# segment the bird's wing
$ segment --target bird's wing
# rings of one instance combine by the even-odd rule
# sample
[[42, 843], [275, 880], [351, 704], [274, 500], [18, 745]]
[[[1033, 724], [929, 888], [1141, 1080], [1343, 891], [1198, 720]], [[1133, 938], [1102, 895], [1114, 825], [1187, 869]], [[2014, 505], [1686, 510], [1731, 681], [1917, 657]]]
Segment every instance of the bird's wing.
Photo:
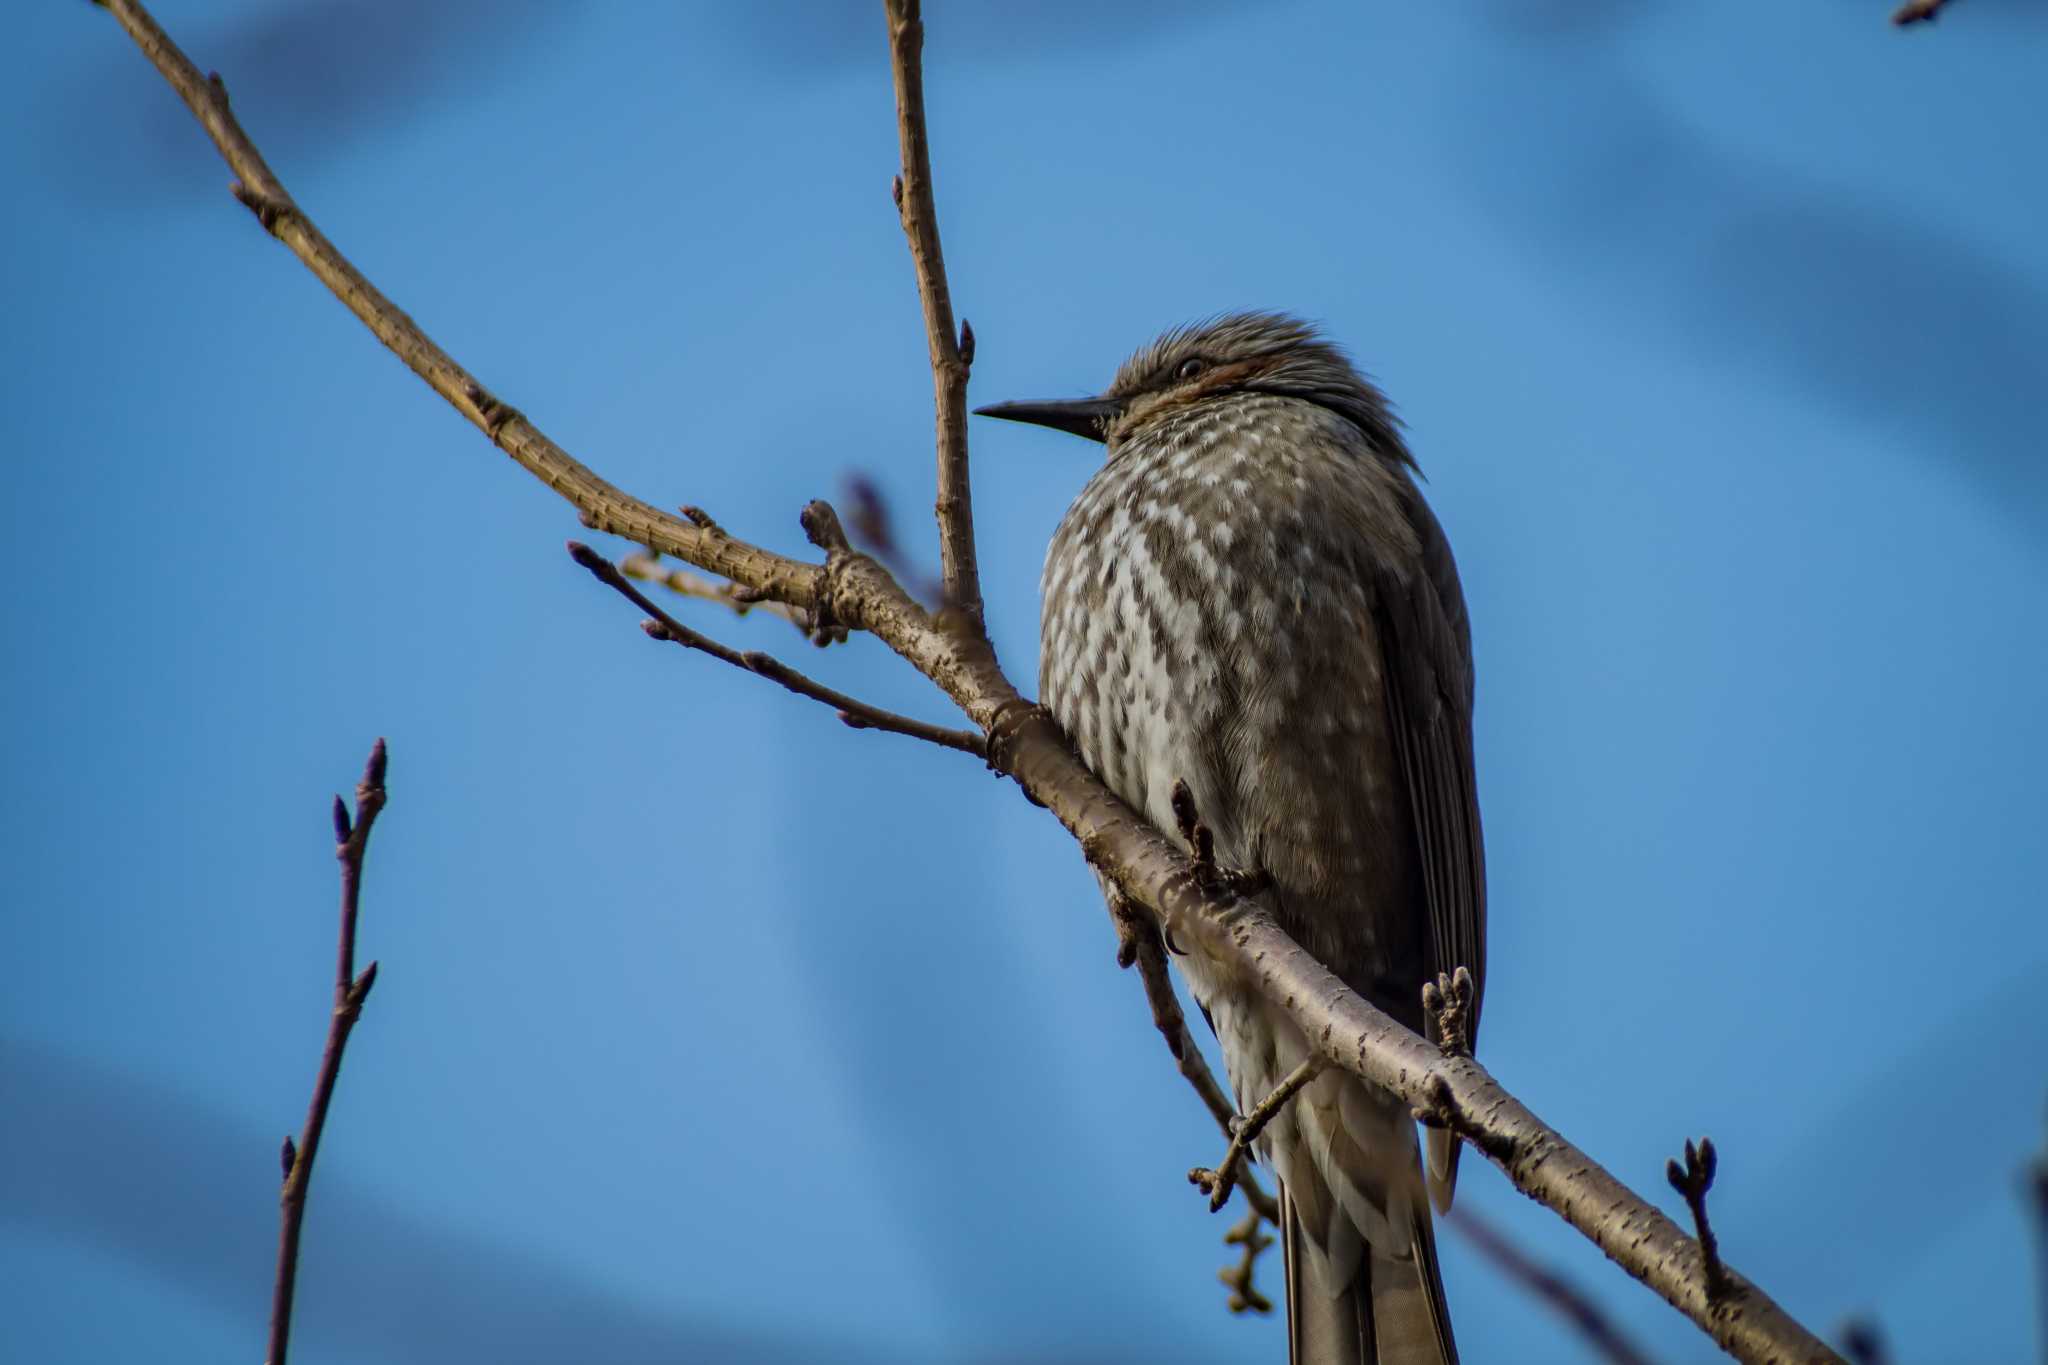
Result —
[[[1420, 559], [1405, 573], [1384, 573], [1376, 595], [1391, 732], [1407, 786], [1426, 894], [1433, 972], [1450, 972], [1462, 964], [1473, 976], [1473, 997], [1468, 1022], [1475, 1041], [1485, 974], [1485, 874], [1472, 745], [1472, 674], [1468, 621], [1454, 563], [1442, 530], [1418, 492], [1409, 489], [1406, 510], [1420, 544]], [[1432, 1132], [1430, 1145], [1430, 1191], [1439, 1208], [1447, 1208], [1455, 1176], [1457, 1146], [1446, 1134]]]

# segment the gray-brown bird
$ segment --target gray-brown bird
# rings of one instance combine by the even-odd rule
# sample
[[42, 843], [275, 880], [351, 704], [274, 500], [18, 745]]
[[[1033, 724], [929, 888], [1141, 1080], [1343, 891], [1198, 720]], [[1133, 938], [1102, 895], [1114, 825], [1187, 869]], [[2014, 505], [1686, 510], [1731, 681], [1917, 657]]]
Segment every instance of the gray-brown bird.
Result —
[[[1169, 332], [1128, 359], [1100, 398], [997, 404], [979, 413], [1053, 427], [1105, 443], [1107, 459], [1069, 509], [1052, 540], [1043, 574], [1040, 695], [1094, 773], [1162, 830], [1174, 831], [1173, 788], [1185, 781], [1222, 864], [1264, 881], [1259, 898], [1292, 936], [1383, 1011], [1420, 1031], [1422, 985], [1461, 965], [1473, 972], [1472, 1029], [1484, 980], [1485, 897], [1471, 735], [1473, 684], [1467, 615], [1450, 548], [1415, 483], [1416, 469], [1384, 396], [1310, 326], [1280, 314], [1237, 314]], [[1426, 1172], [1408, 1107], [1367, 1083], [1330, 1067], [1309, 1083], [1255, 1144], [1281, 1183], [1290, 1358], [1297, 1365], [1452, 1365], [1457, 1356], [1438, 1269], [1430, 1208], [1450, 1206], [1457, 1146], [1431, 1132]], [[1175, 959], [1217, 1036], [1241, 1113], [1260, 1103], [1310, 1052], [1296, 1025], [1228, 967], [1193, 948]]]

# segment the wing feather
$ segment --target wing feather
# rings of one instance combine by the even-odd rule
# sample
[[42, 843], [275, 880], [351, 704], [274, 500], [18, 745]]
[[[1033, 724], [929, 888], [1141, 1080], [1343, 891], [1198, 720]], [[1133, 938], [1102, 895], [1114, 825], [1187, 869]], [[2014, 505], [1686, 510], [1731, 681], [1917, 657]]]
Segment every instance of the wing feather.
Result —
[[[1468, 621], [1454, 563], [1442, 530], [1418, 492], [1410, 491], [1405, 510], [1420, 542], [1420, 559], [1407, 573], [1383, 572], [1375, 594], [1390, 728], [1406, 785], [1426, 891], [1432, 974], [1467, 967], [1475, 984], [1469, 1025], [1475, 1043], [1485, 979], [1485, 875], [1472, 746], [1473, 685]], [[1455, 1180], [1457, 1145], [1444, 1134], [1430, 1134], [1430, 1184], [1433, 1203], [1447, 1209]]]

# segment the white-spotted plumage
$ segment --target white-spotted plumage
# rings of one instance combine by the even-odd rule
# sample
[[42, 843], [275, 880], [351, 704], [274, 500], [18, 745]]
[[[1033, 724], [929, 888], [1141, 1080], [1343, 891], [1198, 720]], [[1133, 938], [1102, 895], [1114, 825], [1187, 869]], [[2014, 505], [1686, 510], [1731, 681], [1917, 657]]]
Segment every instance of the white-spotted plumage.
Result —
[[[1328, 346], [1292, 320], [1248, 314], [1172, 334], [1132, 359], [1110, 391], [1122, 410], [1107, 432], [1108, 459], [1069, 508], [1049, 548], [1043, 578], [1040, 696], [1095, 773], [1162, 830], [1174, 829], [1173, 788], [1186, 782], [1222, 863], [1271, 878], [1262, 900], [1285, 928], [1351, 985], [1412, 1026], [1420, 1026], [1419, 990], [1453, 946], [1478, 974], [1483, 913], [1475, 807], [1469, 799], [1469, 649], [1455, 573], [1382, 399]], [[1290, 1335], [1297, 1361], [1453, 1362], [1414, 1123], [1393, 1098], [1333, 1068], [1316, 1077], [1265, 1131], [1258, 1150], [1276, 1169], [1291, 1208]], [[1193, 947], [1175, 960], [1215, 1030], [1240, 1110], [1257, 1105], [1309, 1052], [1286, 1014]], [[1446, 717], [1463, 771], [1464, 810], [1449, 840], [1432, 835], [1439, 806], [1413, 736], [1442, 733]], [[1422, 707], [1439, 681], [1450, 712]], [[1214, 380], [1181, 380], [1191, 356]], [[1448, 893], [1463, 893], [1448, 919], [1437, 909]]]

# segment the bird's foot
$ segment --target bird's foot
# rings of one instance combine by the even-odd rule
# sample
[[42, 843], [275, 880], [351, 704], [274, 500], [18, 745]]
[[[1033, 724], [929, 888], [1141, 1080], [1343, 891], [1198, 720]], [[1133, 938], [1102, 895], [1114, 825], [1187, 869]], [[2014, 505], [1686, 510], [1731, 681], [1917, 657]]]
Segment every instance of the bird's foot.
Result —
[[1271, 879], [1264, 871], [1254, 868], [1229, 868], [1219, 865], [1215, 854], [1213, 833], [1201, 820], [1192, 793], [1185, 780], [1176, 780], [1171, 799], [1178, 832], [1193, 854], [1197, 880], [1205, 891], [1243, 897], [1256, 895], [1271, 885]]

